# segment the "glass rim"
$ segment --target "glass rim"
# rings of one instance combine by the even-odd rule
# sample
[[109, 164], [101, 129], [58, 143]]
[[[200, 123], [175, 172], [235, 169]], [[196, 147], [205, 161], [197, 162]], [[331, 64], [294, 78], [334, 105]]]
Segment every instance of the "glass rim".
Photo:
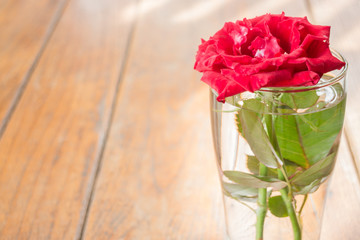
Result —
[[348, 67], [348, 63], [346, 59], [338, 52], [331, 48], [330, 49], [332, 53], [332, 54], [340, 60], [344, 62], [345, 64], [334, 77], [331, 78], [324, 82], [319, 83], [315, 85], [307, 86], [303, 86], [283, 87], [267, 87], [261, 88], [254, 92], [273, 92], [277, 93], [286, 92], [297, 92], [304, 91], [313, 90], [321, 88], [332, 85], [338, 82], [345, 77]]

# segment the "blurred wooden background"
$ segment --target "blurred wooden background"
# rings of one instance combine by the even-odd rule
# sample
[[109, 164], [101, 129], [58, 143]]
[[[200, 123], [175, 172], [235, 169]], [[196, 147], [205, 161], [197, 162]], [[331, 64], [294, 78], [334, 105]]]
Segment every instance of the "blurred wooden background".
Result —
[[312, 23], [332, 26], [331, 45], [345, 56], [350, 64], [348, 75], [348, 100], [345, 130], [337, 165], [330, 185], [322, 230], [322, 240], [356, 240], [360, 238], [360, 188], [359, 181], [360, 159], [360, 93], [360, 82], [357, 78], [360, 74], [360, 2], [356, 0], [194, 0], [0, 0], [0, 239], [223, 239], [224, 225], [221, 194], [217, 173], [211, 137], [207, 86], [199, 81], [201, 75], [193, 70], [194, 57], [201, 38], [207, 38], [223, 26], [224, 22], [268, 13], [285, 13], [292, 16], [308, 16]]

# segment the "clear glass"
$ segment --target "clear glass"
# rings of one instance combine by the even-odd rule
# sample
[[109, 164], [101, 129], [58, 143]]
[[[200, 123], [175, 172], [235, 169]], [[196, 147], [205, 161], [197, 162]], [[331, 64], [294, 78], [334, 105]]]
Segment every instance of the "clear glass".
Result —
[[[221, 103], [216, 100], [217, 95], [215, 91], [210, 91], [212, 130], [215, 150], [223, 192], [227, 232], [227, 237], [232, 240], [243, 239], [262, 239], [269, 240], [308, 239], [312, 240], [319, 239], [327, 182], [335, 163], [343, 124], [346, 98], [345, 78], [347, 70], [347, 62], [344, 68], [330, 72], [324, 75], [317, 85], [308, 87], [278, 88], [265, 88], [253, 93], [247, 92], [227, 98], [225, 103]], [[333, 55], [346, 62], [344, 58], [337, 52], [333, 51]]]

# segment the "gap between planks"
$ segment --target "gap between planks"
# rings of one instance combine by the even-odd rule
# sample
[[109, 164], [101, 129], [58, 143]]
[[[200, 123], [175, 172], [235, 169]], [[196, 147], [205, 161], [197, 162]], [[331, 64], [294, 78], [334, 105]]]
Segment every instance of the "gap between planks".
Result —
[[1, 139], [14, 112], [23, 94], [32, 75], [43, 53], [57, 26], [70, 0], [64, 0], [57, 9], [45, 34], [43, 42], [40, 47], [38, 52], [36, 54], [33, 61], [29, 68], [26, 72], [12, 101], [6, 113], [2, 122], [0, 122], [0, 139]]
[[117, 82], [116, 83], [115, 92], [111, 106], [110, 115], [107, 126], [104, 136], [103, 143], [99, 152], [99, 155], [94, 159], [96, 159], [94, 171], [90, 176], [90, 185], [88, 188], [88, 198], [85, 198], [84, 203], [84, 211], [80, 217], [80, 221], [78, 225], [78, 229], [74, 239], [82, 240], [86, 228], [88, 217], [91, 207], [95, 190], [96, 183], [101, 170], [103, 156], [105, 151], [108, 138], [114, 118], [114, 115], [117, 104], [117, 101], [121, 83], [125, 75], [126, 70], [128, 62], [128, 58], [134, 36], [135, 31], [138, 19], [139, 7], [139, 1], [141, 0], [136, 0], [134, 15], [126, 42], [124, 54], [122, 58], [124, 59], [121, 64]]

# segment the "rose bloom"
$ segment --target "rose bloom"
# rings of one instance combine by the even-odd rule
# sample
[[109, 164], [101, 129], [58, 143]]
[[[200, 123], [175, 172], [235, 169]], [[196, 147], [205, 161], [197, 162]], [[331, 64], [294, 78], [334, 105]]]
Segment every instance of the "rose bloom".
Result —
[[289, 17], [283, 13], [278, 15], [268, 14], [251, 19], [246, 18], [242, 21], [230, 22], [225, 23], [224, 27], [207, 41], [203, 40], [197, 52], [194, 69], [203, 73], [201, 80], [206, 83], [218, 93], [218, 101], [224, 102], [226, 97], [231, 96], [247, 91], [253, 92], [263, 87], [276, 87], [307, 86], [317, 84], [323, 74], [332, 70], [341, 68], [346, 64], [333, 56], [329, 48], [329, 41], [330, 27], [314, 25], [308, 22], [307, 18]]

